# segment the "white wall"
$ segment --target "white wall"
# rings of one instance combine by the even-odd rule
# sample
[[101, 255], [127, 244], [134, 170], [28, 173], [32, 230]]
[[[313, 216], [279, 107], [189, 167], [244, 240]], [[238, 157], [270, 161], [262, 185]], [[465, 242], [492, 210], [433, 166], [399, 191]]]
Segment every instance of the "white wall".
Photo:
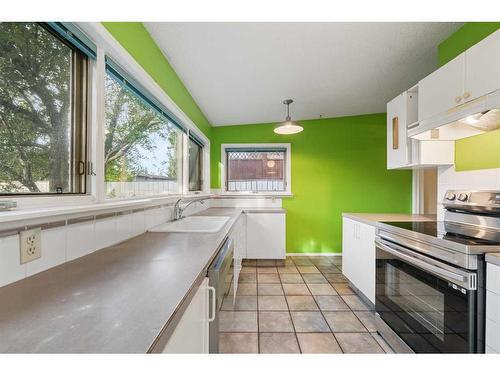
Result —
[[479, 190], [500, 190], [500, 168], [494, 169], [487, 169], [471, 171], [466, 171], [456, 172], [454, 166], [443, 166], [438, 168], [438, 188], [437, 195], [438, 208], [437, 210], [438, 220], [443, 220], [444, 216], [444, 210], [441, 205], [442, 200], [445, 192], [450, 189]]

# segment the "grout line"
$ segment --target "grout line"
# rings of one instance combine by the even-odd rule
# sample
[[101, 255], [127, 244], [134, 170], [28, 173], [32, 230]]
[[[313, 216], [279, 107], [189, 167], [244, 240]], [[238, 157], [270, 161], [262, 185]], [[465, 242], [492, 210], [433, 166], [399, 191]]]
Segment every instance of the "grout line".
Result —
[[280, 285], [283, 291], [284, 298], [288, 308], [288, 313], [290, 320], [292, 324], [294, 336], [295, 336], [299, 351], [301, 355], [303, 353], [302, 349], [300, 345], [300, 342], [298, 338], [297, 333], [293, 319], [291, 315], [290, 309], [287, 297], [284, 290], [282, 280], [281, 281], [281, 276], [278, 272], [278, 276], [280, 281]]

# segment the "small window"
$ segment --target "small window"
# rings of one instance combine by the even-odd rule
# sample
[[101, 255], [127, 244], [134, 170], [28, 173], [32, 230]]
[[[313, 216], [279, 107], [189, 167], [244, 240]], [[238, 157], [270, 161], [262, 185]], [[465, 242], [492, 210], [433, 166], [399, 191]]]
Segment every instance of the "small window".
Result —
[[45, 24], [27, 23], [0, 22], [0, 195], [31, 194], [63, 194], [72, 193], [81, 194], [86, 192], [85, 166], [86, 154], [86, 111], [88, 58], [84, 53], [60, 37]]
[[106, 194], [108, 198], [126, 198], [138, 196], [161, 194], [177, 194], [181, 192], [182, 144], [182, 131], [141, 97], [108, 73], [106, 79], [106, 96], [105, 153], [104, 157], [105, 169], [105, 182]]
[[202, 174], [203, 150], [203, 144], [190, 134], [188, 143], [189, 171], [189, 191], [201, 191], [203, 188]]
[[289, 167], [289, 145], [282, 146], [259, 146], [251, 147], [243, 145], [239, 146], [232, 145], [225, 147], [226, 180], [225, 185], [228, 192], [288, 192]]

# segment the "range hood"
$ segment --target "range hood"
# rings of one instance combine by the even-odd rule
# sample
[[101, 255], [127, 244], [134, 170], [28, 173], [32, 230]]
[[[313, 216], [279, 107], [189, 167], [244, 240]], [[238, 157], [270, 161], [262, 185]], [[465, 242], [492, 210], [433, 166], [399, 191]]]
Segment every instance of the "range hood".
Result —
[[431, 118], [415, 124], [411, 124], [408, 128], [408, 136], [415, 139], [422, 140], [455, 140], [470, 137], [490, 131], [500, 129], [500, 90], [463, 104]]

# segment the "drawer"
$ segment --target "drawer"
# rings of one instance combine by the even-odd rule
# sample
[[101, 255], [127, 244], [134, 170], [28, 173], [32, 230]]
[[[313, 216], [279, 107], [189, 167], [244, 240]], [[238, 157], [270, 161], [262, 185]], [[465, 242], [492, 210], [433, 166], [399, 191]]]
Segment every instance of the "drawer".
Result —
[[498, 295], [490, 291], [487, 291], [486, 298], [486, 317], [491, 320], [499, 324], [500, 324], [500, 295]]
[[490, 319], [486, 318], [486, 345], [490, 347], [493, 351], [500, 352], [500, 324], [495, 322]]
[[487, 265], [487, 276], [486, 289], [496, 293], [500, 296], [500, 267], [496, 265], [489, 263]]

